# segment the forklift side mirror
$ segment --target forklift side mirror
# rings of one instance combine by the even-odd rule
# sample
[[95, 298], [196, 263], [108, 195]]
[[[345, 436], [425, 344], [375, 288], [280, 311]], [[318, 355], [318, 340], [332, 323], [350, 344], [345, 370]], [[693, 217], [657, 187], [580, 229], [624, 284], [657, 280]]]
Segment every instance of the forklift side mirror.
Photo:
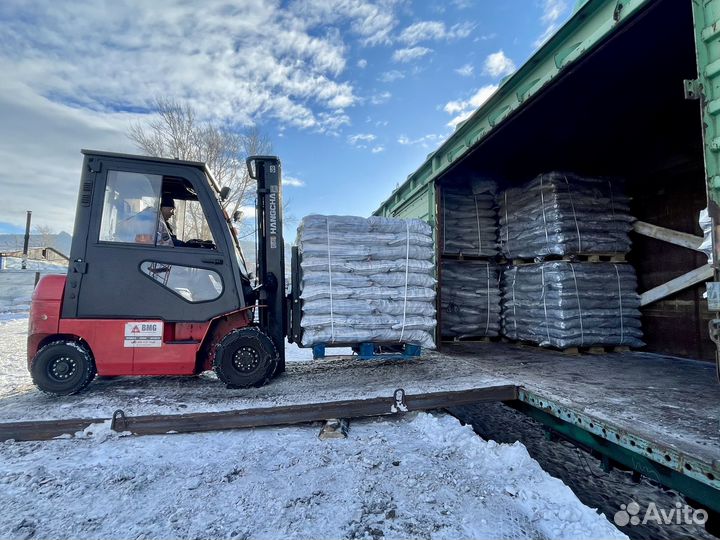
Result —
[[229, 186], [223, 186], [225, 187], [221, 188], [219, 196], [220, 196], [221, 201], [225, 201], [229, 195], [231, 190]]
[[235, 210], [232, 215], [232, 221], [234, 222], [238, 222], [240, 219], [242, 215], [242, 212], [238, 210]]

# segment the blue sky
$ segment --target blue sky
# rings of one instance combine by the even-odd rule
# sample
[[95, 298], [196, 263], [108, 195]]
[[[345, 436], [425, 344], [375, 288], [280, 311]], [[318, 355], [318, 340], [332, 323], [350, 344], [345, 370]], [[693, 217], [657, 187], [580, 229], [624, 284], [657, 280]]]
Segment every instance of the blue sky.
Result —
[[206, 2], [129, 0], [112, 2], [4, 0], [0, 5], [0, 119], [0, 199], [0, 232], [23, 229], [26, 209], [32, 209], [34, 223], [71, 232], [81, 162], [80, 147], [133, 152], [125, 133], [131, 123], [152, 118], [151, 102], [160, 95], [191, 103], [204, 118], [237, 126], [257, 125], [272, 139], [274, 152], [282, 158], [285, 176], [298, 180], [284, 190], [294, 216], [321, 213], [368, 215], [452, 132], [456, 122], [470, 114], [494, 91], [501, 79], [516, 70], [572, 13], [572, 0], [457, 0], [440, 3], [399, 0], [323, 0]]

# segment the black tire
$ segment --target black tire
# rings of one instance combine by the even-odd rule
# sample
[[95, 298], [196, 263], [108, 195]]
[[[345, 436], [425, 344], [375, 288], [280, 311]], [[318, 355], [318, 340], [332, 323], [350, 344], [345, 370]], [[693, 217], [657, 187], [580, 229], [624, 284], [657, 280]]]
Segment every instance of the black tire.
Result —
[[214, 361], [214, 369], [219, 379], [230, 388], [246, 388], [263, 386], [273, 377], [279, 363], [279, 355], [273, 342], [268, 336], [255, 327], [249, 327], [235, 330], [227, 334], [217, 346]]
[[31, 373], [33, 381], [38, 388], [48, 394], [59, 396], [71, 395], [80, 391], [90, 383], [96, 374], [96, 369], [94, 360], [88, 348], [80, 342], [69, 340], [58, 340], [43, 346], [34, 357], [31, 364]]

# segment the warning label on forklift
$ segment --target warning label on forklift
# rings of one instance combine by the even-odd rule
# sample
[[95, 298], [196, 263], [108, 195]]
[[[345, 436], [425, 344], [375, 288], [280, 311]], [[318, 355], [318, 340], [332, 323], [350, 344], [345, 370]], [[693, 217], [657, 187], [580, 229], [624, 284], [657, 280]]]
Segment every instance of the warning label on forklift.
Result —
[[125, 324], [124, 347], [138, 348], [143, 347], [161, 347], [162, 343], [163, 329], [163, 321], [136, 321]]

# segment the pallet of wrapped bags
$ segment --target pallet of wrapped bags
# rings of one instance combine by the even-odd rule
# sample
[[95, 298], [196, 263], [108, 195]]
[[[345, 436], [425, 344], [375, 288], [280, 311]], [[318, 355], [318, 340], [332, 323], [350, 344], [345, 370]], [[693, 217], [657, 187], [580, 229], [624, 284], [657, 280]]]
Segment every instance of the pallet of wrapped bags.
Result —
[[573, 347], [616, 346], [643, 347], [640, 313], [640, 297], [637, 293], [637, 281], [635, 271], [631, 265], [620, 263], [602, 263], [555, 261], [508, 267], [503, 273], [501, 284], [502, 296], [502, 333], [512, 340], [527, 341], [543, 346], [564, 349]]
[[463, 255], [483, 257], [495, 257], [498, 253], [497, 233], [498, 229], [496, 197], [496, 184], [491, 181], [474, 181], [466, 185], [441, 187], [440, 230], [442, 253], [449, 255]]
[[500, 301], [500, 270], [498, 265], [492, 262], [477, 260], [467, 260], [444, 259], [441, 263], [441, 294], [440, 298], [441, 310], [440, 318], [441, 324], [441, 335], [445, 338], [495, 337], [499, 335], [501, 318]]
[[301, 269], [300, 284], [302, 344], [305, 348], [321, 344], [329, 346], [350, 345], [362, 343], [391, 343], [419, 345], [425, 348], [434, 348], [435, 310], [435, 281], [434, 277], [432, 228], [424, 221], [377, 217], [311, 215], [303, 218], [298, 229], [297, 242]]
[[634, 219], [630, 213], [630, 200], [624, 193], [622, 182], [615, 179], [585, 177], [563, 172], [552, 172], [540, 175], [521, 187], [506, 189], [499, 197], [499, 210], [500, 226], [499, 239], [503, 255], [510, 259], [543, 257], [548, 255], [605, 254], [628, 253], [631, 247], [629, 235]]

